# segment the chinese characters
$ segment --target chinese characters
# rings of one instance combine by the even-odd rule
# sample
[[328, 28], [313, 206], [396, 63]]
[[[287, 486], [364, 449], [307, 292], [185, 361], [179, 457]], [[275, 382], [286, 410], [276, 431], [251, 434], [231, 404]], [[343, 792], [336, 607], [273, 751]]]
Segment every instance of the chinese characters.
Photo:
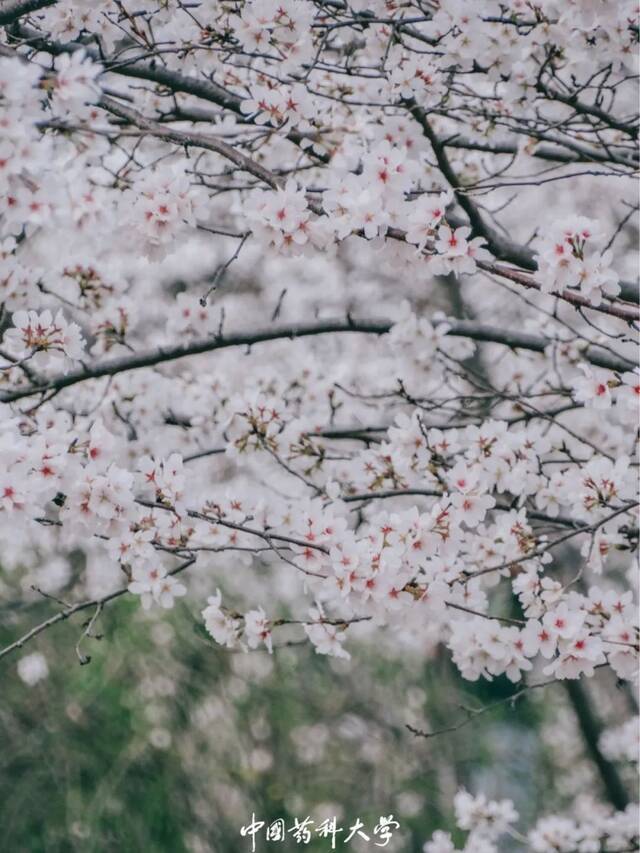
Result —
[[358, 838], [367, 842], [372, 842], [375, 847], [385, 848], [392, 839], [394, 831], [400, 828], [399, 822], [395, 820], [393, 815], [381, 816], [371, 831], [360, 818], [356, 818], [352, 825], [348, 827], [339, 826], [335, 815], [316, 823], [309, 815], [302, 819], [294, 818], [292, 825], [286, 827], [284, 819], [278, 818], [270, 823], [257, 819], [255, 814], [252, 814], [251, 821], [240, 828], [240, 835], [250, 839], [252, 853], [257, 850], [257, 838], [264, 836], [265, 843], [282, 842], [289, 838], [299, 844], [308, 845], [315, 836], [330, 841], [330, 850], [349, 844], [354, 839]]

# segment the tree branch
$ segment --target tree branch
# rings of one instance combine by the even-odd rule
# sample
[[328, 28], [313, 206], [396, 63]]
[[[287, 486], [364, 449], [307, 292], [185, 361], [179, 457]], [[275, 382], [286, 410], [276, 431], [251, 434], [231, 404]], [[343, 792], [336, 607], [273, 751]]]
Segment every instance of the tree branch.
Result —
[[280, 178], [257, 162], [217, 137], [194, 132], [188, 132], [178, 131], [146, 117], [139, 111], [121, 104], [113, 98], [108, 96], [103, 96], [98, 104], [114, 115], [123, 118], [135, 126], [157, 138], [184, 146], [202, 148], [213, 151], [233, 163], [239, 168], [253, 175], [268, 184], [271, 188], [276, 189], [285, 183]]
[[600, 737], [603, 731], [603, 727], [592, 706], [588, 695], [583, 685], [576, 680], [568, 680], [564, 683], [577, 720], [587, 750], [597, 769], [607, 796], [611, 803], [620, 811], [624, 810], [629, 802], [629, 798], [616, 767], [602, 753], [599, 746]]
[[[262, 330], [239, 332], [223, 336], [214, 336], [168, 347], [161, 347], [154, 350], [102, 361], [65, 374], [59, 374], [41, 383], [0, 392], [0, 403], [7, 403], [45, 392], [58, 391], [85, 381], [157, 365], [185, 357], [237, 346], [249, 346], [269, 341], [307, 337], [332, 333], [353, 333], [381, 335], [389, 332], [393, 325], [390, 321], [373, 319], [361, 320], [348, 318], [270, 327]], [[541, 353], [554, 341], [549, 338], [466, 321], [444, 322], [450, 326], [449, 335], [484, 342], [498, 343], [513, 349], [523, 349]], [[584, 359], [594, 365], [620, 372], [628, 371], [634, 366], [624, 358], [618, 358], [597, 347], [591, 347], [584, 351]]]
[[[107, 603], [127, 593], [129, 587], [122, 587], [108, 595], [82, 602], [69, 606], [43, 622], [37, 625], [21, 637], [0, 651], [0, 659], [20, 648], [48, 628], [59, 622], [66, 620], [75, 614], [92, 607], [101, 608]], [[195, 562], [195, 558], [191, 558], [167, 574], [175, 575], [185, 570]]]
[[54, 5], [57, 0], [13, 0], [14, 1], [4, 2], [0, 5], [0, 25], [10, 25], [22, 16], [48, 6]]

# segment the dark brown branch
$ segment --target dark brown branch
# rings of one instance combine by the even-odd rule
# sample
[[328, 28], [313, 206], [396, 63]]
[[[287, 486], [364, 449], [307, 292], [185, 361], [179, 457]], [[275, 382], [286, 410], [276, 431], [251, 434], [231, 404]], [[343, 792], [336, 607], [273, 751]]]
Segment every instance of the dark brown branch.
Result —
[[443, 145], [432, 128], [426, 111], [412, 99], [406, 102], [406, 106], [421, 128], [425, 137], [429, 140], [435, 155], [438, 166], [445, 179], [452, 189], [460, 206], [466, 213], [475, 236], [480, 236], [485, 239], [490, 250], [498, 259], [506, 260], [519, 266], [524, 269], [533, 271], [537, 269], [534, 253], [528, 248], [506, 240], [494, 229], [486, 223], [478, 208], [466, 192], [462, 191], [459, 181], [450, 163]]
[[[326, 320], [313, 323], [302, 323], [199, 339], [169, 347], [162, 347], [149, 351], [106, 360], [67, 373], [54, 376], [42, 383], [0, 392], [0, 402], [7, 403], [45, 392], [61, 390], [87, 380], [116, 375], [123, 372], [151, 367], [188, 356], [201, 354], [230, 347], [249, 346], [270, 341], [314, 336], [332, 333], [355, 333], [380, 335], [389, 332], [393, 324], [386, 320], [358, 320], [348, 318]], [[466, 321], [450, 321], [449, 335], [485, 342], [497, 343], [515, 349], [524, 349], [541, 353], [554, 341], [545, 337]], [[584, 358], [593, 365], [620, 372], [628, 371], [633, 366], [625, 359], [616, 357], [597, 347], [592, 347], [584, 351]]]
[[610, 128], [621, 132], [635, 140], [638, 136], [638, 125], [626, 122], [620, 120], [593, 104], [588, 104], [579, 100], [576, 94], [566, 95], [559, 91], [548, 86], [540, 80], [536, 85], [537, 90], [543, 94], [549, 99], [558, 101], [574, 109], [578, 114], [585, 115], [595, 118], [603, 124]]
[[[485, 152], [497, 155], [503, 154], [514, 155], [518, 154], [518, 147], [516, 143], [507, 141], [493, 142], [486, 142], [467, 138], [456, 134], [455, 136], [445, 137], [439, 137], [438, 142], [442, 147]], [[530, 153], [534, 158], [552, 162], [567, 163], [588, 163], [594, 160], [599, 163], [602, 158], [606, 161], [607, 157], [601, 157], [595, 149], [591, 158], [586, 152], [573, 154], [569, 154], [561, 148], [548, 145], [539, 145]]]
[[629, 797], [616, 768], [603, 754], [600, 749], [599, 743], [603, 728], [602, 724], [598, 718], [585, 689], [578, 680], [568, 680], [564, 683], [577, 720], [588, 754], [596, 766], [609, 801], [620, 811], [624, 810], [629, 802]]
[[[405, 488], [407, 489], [382, 490], [349, 495], [339, 498], [345, 503], [410, 496], [443, 497], [443, 492], [435, 489]], [[525, 506], [524, 508], [529, 518], [547, 523], [577, 528], [587, 527], [587, 523], [562, 516], [551, 516]], [[508, 512], [516, 508], [509, 504], [497, 502], [493, 509]]]
[[218, 137], [194, 132], [177, 131], [171, 128], [146, 117], [138, 111], [122, 104], [110, 97], [104, 95], [100, 101], [100, 105], [112, 114], [125, 119], [132, 124], [158, 138], [184, 146], [203, 148], [219, 154], [242, 170], [248, 172], [268, 184], [271, 188], [275, 189], [282, 185], [283, 181], [259, 163], [244, 154]]
[[[200, 77], [186, 76], [157, 64], [133, 58], [124, 65], [121, 59], [104, 57], [93, 47], [77, 42], [58, 43], [47, 39], [37, 30], [16, 24], [11, 31], [12, 35], [39, 50], [55, 55], [82, 51], [95, 62], [100, 63], [106, 71], [126, 77], [146, 80], [157, 84], [175, 93], [182, 93], [194, 96], [235, 113], [245, 121], [250, 121], [241, 109], [242, 98], [210, 80]], [[292, 128], [285, 137], [297, 145], [301, 145], [305, 136]], [[327, 158], [315, 153], [316, 159], [322, 160]]]
[[22, 16], [54, 4], [57, 0], [13, 0], [13, 2], [3, 2], [0, 6], [0, 25], [9, 25], [13, 23]]
[[[137, 111], [119, 104], [110, 97], [102, 97], [101, 104], [109, 111], [128, 120], [137, 127], [146, 131], [155, 137], [181, 145], [199, 147], [215, 151], [242, 169], [256, 176], [274, 189], [282, 186], [283, 181], [272, 172], [218, 138], [208, 135], [178, 131], [147, 118]], [[445, 177], [456, 193], [459, 202], [467, 214], [475, 234], [482, 236], [487, 242], [493, 254], [516, 264], [524, 270], [536, 270], [537, 264], [532, 251], [511, 241], [506, 240], [485, 222], [474, 202], [464, 193], [459, 191], [458, 181], [450, 166], [443, 148], [439, 146], [424, 113], [421, 111], [424, 132], [432, 142], [441, 169]], [[577, 291], [566, 289], [556, 295], [576, 307], [589, 308], [615, 316], [627, 322], [640, 320], [636, 307], [614, 302], [593, 306], [587, 298]], [[524, 272], [488, 262], [479, 262], [478, 266], [484, 270], [525, 287], [542, 291], [542, 285]], [[309, 206], [318, 215], [324, 215], [322, 206], [310, 201]], [[404, 241], [404, 233], [391, 230], [387, 234], [392, 238]]]

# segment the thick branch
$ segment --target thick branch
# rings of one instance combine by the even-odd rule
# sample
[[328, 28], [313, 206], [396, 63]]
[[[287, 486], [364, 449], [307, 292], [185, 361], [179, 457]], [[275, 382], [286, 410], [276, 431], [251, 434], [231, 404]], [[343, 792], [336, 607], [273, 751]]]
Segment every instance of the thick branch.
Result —
[[[48, 40], [37, 30], [16, 24], [12, 29], [12, 34], [37, 49], [56, 56], [81, 50], [96, 63], [100, 63], [106, 71], [126, 77], [147, 80], [169, 90], [173, 93], [181, 93], [194, 96], [235, 113], [245, 121], [251, 122], [241, 109], [243, 99], [212, 81], [201, 77], [186, 76], [166, 68], [158, 63], [139, 60], [133, 57], [125, 63], [121, 58], [103, 57], [94, 47], [77, 42], [58, 43]], [[286, 135], [287, 139], [300, 147], [305, 137], [293, 128]], [[315, 153], [315, 157], [322, 160], [327, 158]]]
[[[6, 403], [49, 391], [58, 391], [87, 380], [116, 375], [123, 372], [150, 367], [185, 357], [237, 346], [249, 346], [269, 341], [313, 336], [334, 333], [359, 333], [380, 335], [388, 332], [393, 324], [386, 320], [358, 320], [347, 318], [271, 327], [264, 329], [210, 337], [168, 347], [162, 347], [149, 351], [106, 360], [67, 373], [54, 376], [42, 383], [0, 392], [0, 403]], [[522, 349], [543, 353], [554, 340], [541, 336], [499, 328], [468, 321], [447, 322], [450, 327], [448, 334], [478, 341], [496, 343], [515, 349]], [[597, 347], [591, 347], [584, 352], [584, 358], [593, 365], [624, 373], [632, 367], [628, 361], [616, 357]]]
[[628, 122], [621, 121], [612, 115], [593, 104], [588, 104], [579, 100], [576, 94], [566, 95], [559, 91], [548, 86], [541, 81], [539, 81], [536, 88], [548, 98], [558, 101], [573, 108], [578, 114], [585, 115], [598, 119], [600, 122], [610, 128], [621, 132], [635, 140], [638, 136], [638, 125]]
[[42, 8], [53, 5], [57, 0], [13, 0], [13, 2], [3, 2], [0, 6], [0, 25], [10, 25], [22, 16]]
[[[440, 490], [415, 488], [410, 487], [405, 489], [383, 490], [351, 494], [340, 498], [344, 502], [362, 502], [374, 500], [410, 496], [443, 497], [445, 493]], [[525, 506], [525, 510], [528, 518], [556, 525], [567, 526], [573, 528], [580, 528], [589, 526], [584, 522], [561, 516], [551, 516]], [[507, 512], [511, 511], [516, 507], [503, 502], [498, 502], [493, 509]]]
[[615, 808], [621, 811], [625, 809], [629, 802], [629, 798], [616, 767], [602, 753], [599, 746], [600, 737], [603, 731], [603, 727], [592, 706], [588, 695], [584, 687], [576, 680], [567, 680], [565, 683], [568, 695], [577, 718], [579, 726], [586, 748], [598, 771], [608, 798]]
[[43, 392], [60, 390], [84, 381], [118, 374], [127, 371], [150, 367], [189, 356], [237, 346], [249, 346], [268, 341], [310, 336], [329, 333], [353, 332], [358, 333], [382, 334], [390, 330], [391, 322], [377, 320], [353, 321], [340, 319], [323, 321], [316, 323], [303, 323], [284, 326], [276, 326], [261, 330], [209, 337], [169, 347], [161, 347], [148, 352], [106, 360], [63, 375], [58, 375], [39, 385], [4, 392], [0, 392], [0, 402], [9, 402]]
[[283, 182], [270, 171], [218, 137], [194, 132], [177, 131], [146, 117], [138, 111], [123, 105], [111, 97], [103, 96], [100, 101], [100, 105], [109, 112], [124, 119], [157, 138], [189, 147], [195, 147], [207, 149], [219, 154], [241, 169], [248, 172], [266, 183], [274, 189], [278, 188]]
[[[504, 141], [494, 142], [475, 140], [456, 134], [455, 136], [439, 137], [438, 142], [442, 147], [485, 152], [497, 155], [504, 154], [515, 155], [519, 152], [516, 142]], [[588, 163], [594, 161], [598, 162], [602, 160], [607, 161], [607, 157], [594, 150], [592, 157], [585, 153], [573, 155], [567, 153], [560, 148], [544, 145], [539, 145], [530, 153], [534, 158], [552, 162], [569, 163]]]
[[[551, 295], [558, 296], [575, 307], [598, 311], [614, 316], [628, 323], [637, 323], [640, 319], [640, 314], [636, 306], [616, 300], [609, 302], [604, 300], [599, 306], [592, 305], [590, 300], [577, 290], [566, 289], [560, 292], [552, 292]], [[478, 261], [477, 266], [487, 272], [509, 280], [521, 286], [541, 292], [545, 292], [540, 282], [526, 273], [516, 269], [499, 264], [488, 262]]]
[[458, 202], [467, 215], [472, 228], [475, 235], [485, 239], [490, 250], [497, 258], [514, 263], [526, 270], [536, 270], [537, 266], [533, 252], [528, 248], [506, 240], [494, 229], [486, 223], [475, 203], [461, 188], [459, 181], [450, 163], [443, 145], [432, 128], [428, 118], [427, 112], [412, 99], [407, 102], [407, 107], [420, 126], [424, 135], [429, 141], [433, 150], [440, 170], [455, 194]]
[[[485, 221], [478, 207], [461, 186], [445, 151], [445, 144], [436, 134], [430, 124], [427, 112], [412, 99], [406, 102], [407, 107], [420, 126], [425, 136], [430, 142], [440, 170], [455, 194], [458, 202], [466, 214], [475, 236], [483, 237], [492, 253], [499, 259], [506, 261], [528, 271], [536, 271], [538, 267], [534, 252], [527, 247], [505, 238]], [[574, 306], [599, 310], [629, 322], [640, 320], [636, 308], [616, 302], [606, 303], [600, 306], [593, 306], [588, 299], [576, 291], [566, 289], [557, 295]], [[478, 266], [487, 271], [526, 287], [542, 291], [541, 284], [529, 276], [495, 263], [479, 263]], [[630, 301], [638, 303], [637, 289], [627, 284], [624, 289], [624, 299], [631, 297]]]

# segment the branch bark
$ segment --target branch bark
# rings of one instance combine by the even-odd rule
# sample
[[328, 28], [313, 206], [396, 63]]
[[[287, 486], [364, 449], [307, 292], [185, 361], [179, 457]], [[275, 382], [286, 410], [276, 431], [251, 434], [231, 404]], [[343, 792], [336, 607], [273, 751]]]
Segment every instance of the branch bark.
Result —
[[567, 680], [565, 684], [568, 696], [576, 716], [586, 749], [598, 772], [608, 799], [616, 809], [621, 811], [625, 809], [629, 802], [629, 797], [616, 768], [602, 753], [599, 746], [600, 737], [603, 731], [603, 726], [592, 706], [591, 701], [583, 685], [578, 680]]
[[3, 2], [0, 6], [0, 25], [9, 25], [13, 23], [22, 16], [38, 10], [55, 4], [56, 0], [13, 0], [13, 2]]
[[[123, 372], [154, 366], [189, 356], [201, 354], [231, 347], [248, 346], [270, 341], [314, 336], [332, 333], [356, 333], [382, 335], [390, 331], [393, 325], [390, 321], [377, 319], [357, 320], [349, 317], [345, 319], [330, 319], [313, 323], [303, 323], [275, 326], [260, 330], [239, 332], [225, 336], [219, 335], [173, 346], [102, 361], [65, 374], [59, 374], [39, 384], [0, 392], [0, 403], [8, 403], [42, 393], [61, 390], [87, 380], [116, 375]], [[467, 338], [480, 342], [498, 343], [513, 349], [522, 349], [543, 353], [546, 347], [553, 343], [552, 339], [468, 321], [447, 322], [450, 327], [448, 335]], [[585, 359], [593, 365], [620, 372], [631, 370], [633, 365], [625, 359], [618, 358], [597, 347], [592, 347], [584, 352]]]
[[100, 101], [100, 105], [109, 112], [128, 121], [135, 126], [157, 138], [188, 147], [195, 147], [207, 149], [219, 154], [241, 169], [253, 175], [268, 184], [273, 190], [283, 185], [283, 181], [259, 163], [219, 138], [214, 136], [193, 132], [178, 131], [146, 117], [139, 111], [121, 104], [113, 98], [108, 96], [103, 96]]

